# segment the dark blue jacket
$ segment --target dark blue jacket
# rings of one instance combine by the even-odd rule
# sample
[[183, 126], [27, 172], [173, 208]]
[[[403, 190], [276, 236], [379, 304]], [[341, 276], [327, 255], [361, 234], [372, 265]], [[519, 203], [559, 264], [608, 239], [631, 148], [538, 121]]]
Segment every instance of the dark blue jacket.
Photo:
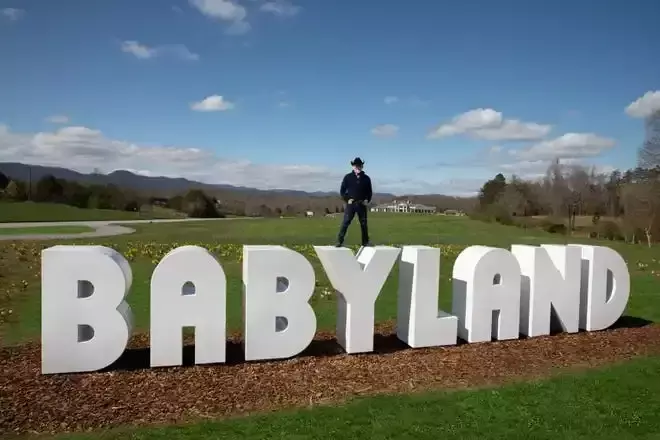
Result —
[[340, 189], [340, 194], [343, 200], [347, 203], [350, 198], [357, 202], [365, 201], [370, 202], [372, 198], [372, 186], [371, 181], [368, 175], [367, 175], [362, 171], [358, 174], [351, 172], [345, 175], [342, 181]]

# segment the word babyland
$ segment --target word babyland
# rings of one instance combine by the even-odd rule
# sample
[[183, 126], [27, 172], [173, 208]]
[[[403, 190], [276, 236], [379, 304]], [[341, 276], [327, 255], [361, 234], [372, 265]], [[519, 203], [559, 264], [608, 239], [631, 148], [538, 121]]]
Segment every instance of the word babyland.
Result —
[[[555, 328], [570, 332], [602, 330], [612, 325], [624, 312], [630, 293], [630, 277], [626, 263], [618, 253], [608, 247], [575, 245], [512, 245], [511, 250], [475, 245], [462, 251], [453, 265], [452, 314], [438, 310], [438, 289], [440, 273], [440, 249], [426, 246], [364, 247], [355, 256], [350, 249], [320, 246], [314, 248], [338, 298], [336, 338], [347, 353], [373, 352], [374, 303], [395, 263], [399, 262], [397, 337], [413, 348], [456, 344], [458, 336], [470, 343], [547, 335]], [[129, 262], [115, 250], [100, 246], [55, 246], [42, 251], [42, 374], [93, 371], [105, 368], [122, 356], [132, 332], [132, 312], [125, 299], [133, 280]], [[226, 275], [221, 265], [207, 249], [194, 246], [183, 246], [170, 251], [157, 265], [150, 280], [150, 366], [155, 367], [182, 365], [182, 327], [195, 327], [195, 360], [196, 364], [224, 363], [226, 354]], [[243, 279], [244, 351], [246, 360], [284, 359], [300, 354], [312, 341], [316, 331], [316, 315], [309, 302], [315, 287], [315, 274], [311, 263], [301, 254], [281, 246], [243, 246]]]

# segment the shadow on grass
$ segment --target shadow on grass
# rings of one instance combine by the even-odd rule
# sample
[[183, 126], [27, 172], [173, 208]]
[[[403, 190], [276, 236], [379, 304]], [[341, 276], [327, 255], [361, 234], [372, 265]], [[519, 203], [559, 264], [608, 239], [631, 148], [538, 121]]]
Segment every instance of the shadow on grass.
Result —
[[[150, 369], [150, 348], [128, 348], [119, 359], [103, 371], [126, 371]], [[295, 358], [314, 357], [327, 357], [344, 355], [345, 351], [339, 344], [335, 338], [327, 339], [313, 340], [309, 346]], [[397, 352], [403, 350], [414, 350], [393, 334], [375, 334], [374, 339], [374, 348], [373, 352], [361, 354], [369, 356], [374, 356]], [[241, 341], [228, 340], [226, 348], [226, 362], [222, 364], [215, 364], [209, 365], [236, 365], [246, 362]], [[645, 319], [629, 316], [623, 316], [607, 330], [626, 328], [641, 328], [653, 323]], [[195, 366], [194, 360], [195, 344], [185, 344], [182, 349], [182, 367]], [[285, 359], [275, 359], [277, 360], [251, 361], [253, 363], [281, 362]], [[468, 343], [459, 338], [456, 345], [459, 346]], [[173, 367], [163, 367], [164, 371]], [[552, 332], [551, 335], [557, 334], [560, 332]], [[521, 334], [521, 339], [529, 339], [524, 337]]]
[[645, 319], [631, 316], [623, 316], [608, 329], [630, 328], [639, 328], [644, 327], [648, 325], [653, 324], [653, 322]]

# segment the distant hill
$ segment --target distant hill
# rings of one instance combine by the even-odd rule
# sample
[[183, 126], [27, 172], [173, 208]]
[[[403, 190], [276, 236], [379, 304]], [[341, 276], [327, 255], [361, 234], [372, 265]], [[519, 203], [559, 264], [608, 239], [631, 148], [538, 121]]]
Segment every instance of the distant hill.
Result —
[[264, 193], [297, 194], [307, 196], [312, 195], [323, 196], [334, 195], [334, 192], [309, 192], [285, 189], [261, 190], [253, 188], [223, 184], [207, 184], [182, 178], [174, 178], [159, 176], [143, 176], [124, 170], [118, 170], [108, 174], [91, 173], [87, 174], [60, 167], [54, 167], [7, 162], [0, 162], [0, 171], [11, 178], [27, 181], [31, 179], [34, 183], [46, 175], [52, 175], [57, 178], [88, 184], [100, 184], [105, 185], [110, 184], [131, 189], [142, 192], [158, 192], [179, 193], [192, 189], [219, 190], [217, 189]]
[[[305, 209], [324, 209], [328, 207], [333, 211], [342, 205], [337, 192], [309, 192], [285, 189], [262, 190], [253, 188], [223, 184], [207, 184], [182, 178], [176, 178], [140, 175], [124, 170], [119, 170], [108, 174], [92, 173], [87, 174], [60, 167], [53, 167], [6, 162], [0, 162], [0, 171], [11, 178], [24, 181], [30, 180], [34, 183], [46, 175], [90, 185], [95, 184], [106, 185], [111, 184], [121, 188], [131, 189], [146, 196], [169, 197], [186, 192], [191, 189], [200, 189], [226, 203], [240, 203], [248, 205], [258, 205], [265, 204], [272, 207], [277, 206], [283, 209], [288, 205], [295, 205]], [[436, 194], [403, 196], [396, 196], [386, 193], [377, 193], [372, 200], [377, 204], [395, 199], [406, 199], [435, 206], [439, 209], [454, 209], [469, 210], [474, 202], [474, 198], [455, 197]]]

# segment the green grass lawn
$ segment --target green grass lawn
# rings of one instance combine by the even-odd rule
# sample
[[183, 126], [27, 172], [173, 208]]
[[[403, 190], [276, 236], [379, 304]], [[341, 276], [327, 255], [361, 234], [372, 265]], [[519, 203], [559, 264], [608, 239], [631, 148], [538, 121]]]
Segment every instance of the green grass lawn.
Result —
[[594, 371], [560, 375], [550, 380], [488, 389], [363, 398], [338, 406], [289, 411], [230, 420], [166, 427], [113, 430], [101, 433], [56, 436], [57, 440], [110, 439], [165, 440], [306, 439], [430, 439], [564, 439], [660, 439], [660, 383], [658, 377], [660, 357], [635, 360]]
[[[128, 298], [135, 315], [135, 323], [137, 331], [148, 331], [150, 277], [155, 265], [171, 248], [185, 244], [198, 244], [210, 247], [218, 256], [227, 275], [228, 289], [228, 325], [230, 330], [240, 330], [242, 325], [241, 310], [242, 279], [240, 258], [243, 244], [285, 244], [304, 254], [313, 264], [317, 277], [317, 291], [311, 301], [317, 313], [319, 329], [328, 330], [334, 328], [336, 307], [334, 295], [324, 296], [320, 294], [331, 287], [311, 246], [332, 243], [337, 229], [337, 219], [269, 219], [139, 225], [130, 225], [137, 230], [136, 234], [96, 240], [69, 240], [70, 243], [87, 243], [104, 244], [115, 247], [132, 262], [133, 284]], [[451, 269], [456, 256], [466, 245], [477, 244], [507, 247], [514, 243], [535, 244], [565, 242], [565, 237], [538, 231], [485, 223], [463, 218], [432, 216], [410, 218], [384, 215], [371, 218], [372, 235], [376, 244], [423, 244], [440, 246], [443, 253], [441, 264], [440, 303], [444, 310], [451, 310]], [[39, 278], [33, 269], [39, 265], [39, 250], [52, 243], [29, 243], [12, 249], [5, 244], [5, 257], [0, 262], [0, 275], [7, 274], [4, 280], [12, 279], [16, 289], [25, 291], [12, 294], [5, 308], [11, 308], [13, 315], [9, 322], [0, 326], [0, 334], [3, 344], [15, 344], [38, 337], [40, 322]], [[658, 274], [660, 270], [660, 257], [654, 257], [656, 249], [611, 242], [599, 242], [613, 247], [627, 259], [632, 273], [632, 295], [626, 314], [654, 321], [660, 321], [660, 301], [657, 295]], [[381, 321], [395, 319], [398, 271], [395, 265], [376, 303], [376, 320]], [[359, 243], [359, 228], [355, 225], [349, 231], [347, 243]]]
[[28, 235], [37, 234], [41, 235], [62, 234], [76, 234], [80, 233], [93, 232], [95, 229], [85, 226], [46, 226], [42, 227], [36, 227], [0, 228], [0, 236], [9, 236]]
[[90, 209], [83, 209], [67, 205], [52, 203], [18, 202], [12, 202], [0, 201], [0, 223], [15, 222], [35, 222], [74, 221], [119, 220], [128, 220], [154, 218], [176, 218], [181, 215], [171, 210], [161, 208], [149, 213], [142, 213], [112, 210]]
[[[660, 383], [657, 379], [660, 359], [652, 358], [575, 376], [566, 376], [545, 382], [487, 390], [371, 398], [340, 406], [176, 427], [130, 430], [130, 438], [146, 439], [173, 438], [226, 439], [243, 438], [362, 438], [377, 439], [400, 438], [533, 438], [648, 438], [653, 433], [660, 433]], [[149, 311], [149, 281], [154, 266], [170, 248], [186, 244], [201, 244], [215, 252], [223, 265], [228, 278], [228, 324], [231, 330], [241, 330], [241, 244], [284, 244], [302, 253], [310, 259], [317, 273], [317, 291], [311, 301], [316, 311], [319, 329], [334, 329], [336, 302], [334, 295], [319, 295], [330, 287], [311, 246], [333, 243], [339, 219], [309, 219], [297, 218], [135, 225], [136, 234], [108, 239], [66, 241], [70, 243], [90, 243], [111, 245], [121, 251], [132, 263], [134, 282], [128, 299], [134, 311], [137, 331], [148, 331]], [[442, 248], [440, 304], [446, 310], [451, 310], [451, 268], [456, 257], [465, 246], [477, 244], [505, 247], [515, 244], [566, 243], [566, 237], [539, 231], [479, 222], [465, 218], [435, 216], [373, 215], [369, 221], [374, 244], [426, 244]], [[0, 292], [7, 291], [7, 298], [0, 300], [0, 308], [12, 313], [0, 329], [1, 344], [14, 344], [38, 338], [40, 321], [39, 254], [41, 248], [55, 243], [26, 242], [12, 245], [0, 243]], [[576, 238], [570, 241], [609, 245], [625, 256], [631, 272], [632, 292], [626, 315], [660, 322], [660, 298], [658, 294], [660, 259], [657, 248]], [[397, 267], [395, 267], [376, 303], [376, 321], [384, 321], [396, 318]], [[349, 231], [347, 242], [356, 245], [359, 241], [359, 228], [356, 223]], [[103, 434], [103, 438], [129, 438], [129, 433], [112, 431]], [[84, 435], [66, 438], [97, 438]]]

